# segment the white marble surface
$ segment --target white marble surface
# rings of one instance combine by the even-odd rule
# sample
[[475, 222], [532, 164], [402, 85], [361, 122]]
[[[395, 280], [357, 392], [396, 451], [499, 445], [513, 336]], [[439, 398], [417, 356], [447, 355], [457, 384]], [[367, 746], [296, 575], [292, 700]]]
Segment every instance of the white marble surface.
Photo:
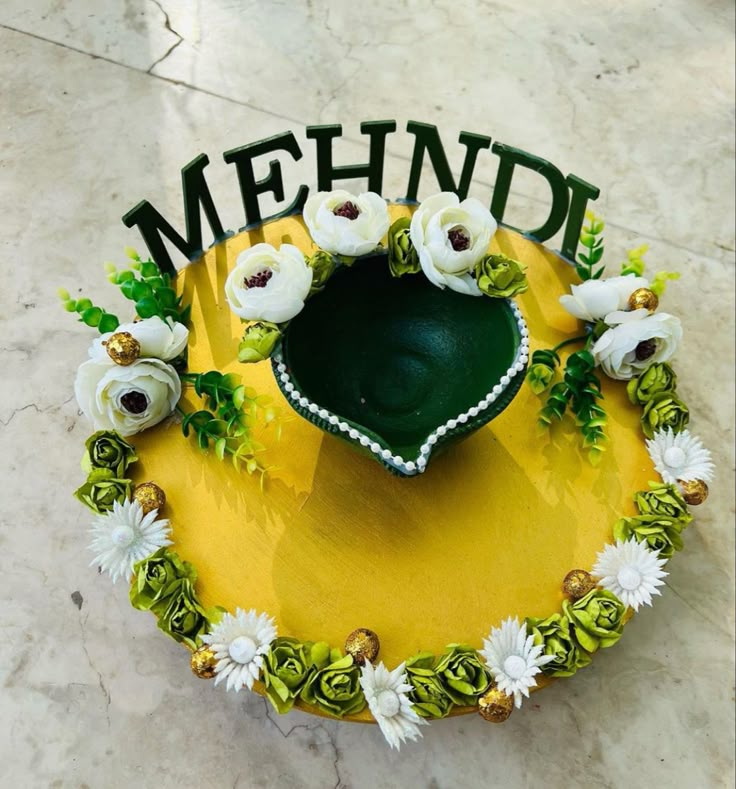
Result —
[[[0, 7], [0, 90], [2, 94], [2, 290], [0, 294], [0, 432], [3, 458], [0, 491], [3, 611], [0, 785], [29, 787], [232, 786], [241, 787], [453, 787], [458, 786], [733, 787], [733, 475], [734, 349], [733, 6], [726, 2], [619, 3], [507, 2], [229, 2], [7, 0]], [[292, 127], [307, 154], [286, 180], [309, 179], [313, 166], [304, 124], [341, 121], [345, 127], [344, 162], [365, 157], [358, 121], [390, 117], [435, 122], [444, 134], [456, 168], [461, 150], [451, 144], [461, 127], [531, 150], [602, 187], [598, 208], [609, 220], [609, 259], [618, 259], [627, 245], [648, 240], [652, 259], [683, 273], [668, 295], [669, 308], [682, 314], [687, 335], [677, 365], [697, 431], [714, 451], [720, 472], [711, 497], [687, 535], [687, 550], [672, 562], [665, 596], [630, 624], [621, 643], [573, 680], [548, 688], [501, 728], [472, 717], [438, 723], [399, 756], [385, 749], [376, 727], [334, 724], [297, 713], [275, 720], [261, 698], [228, 696], [189, 676], [180, 651], [128, 604], [124, 588], [112, 586], [87, 567], [86, 513], [70, 498], [80, 446], [88, 431], [71, 396], [71, 377], [90, 336], [58, 309], [56, 286], [109, 296], [99, 265], [135, 238], [118, 218], [144, 195], [177, 221], [181, 215], [178, 168], [202, 150], [211, 155], [210, 183], [227, 226], [242, 223], [236, 183], [221, 151]], [[409, 136], [391, 137], [385, 193], [398, 196], [405, 187]], [[507, 219], [533, 224], [542, 209], [535, 181], [517, 183]], [[473, 192], [487, 199], [496, 169], [490, 154], [480, 166]]]

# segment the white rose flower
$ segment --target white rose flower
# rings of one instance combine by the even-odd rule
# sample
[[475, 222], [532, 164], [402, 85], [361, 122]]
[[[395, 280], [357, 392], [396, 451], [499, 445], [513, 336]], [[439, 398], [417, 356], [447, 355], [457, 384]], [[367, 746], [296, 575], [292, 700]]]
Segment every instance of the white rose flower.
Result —
[[164, 361], [168, 361], [177, 357], [186, 349], [189, 335], [189, 331], [187, 327], [169, 317], [165, 321], [157, 315], [140, 321], [121, 325], [113, 332], [103, 334], [92, 343], [89, 352], [90, 358], [100, 362], [107, 362], [109, 358], [105, 348], [105, 343], [114, 333], [126, 332], [132, 335], [140, 344], [140, 358], [156, 358]]
[[571, 285], [572, 295], [568, 294], [561, 296], [559, 300], [563, 307], [575, 317], [583, 321], [594, 322], [617, 310], [622, 310], [627, 307], [629, 298], [636, 289], [649, 287], [649, 281], [645, 278], [628, 275], [598, 280], [592, 279], [586, 281], [579, 285]]
[[676, 317], [666, 313], [657, 313], [650, 315], [645, 308], [630, 312], [616, 311], [606, 316], [604, 320], [611, 327], [596, 341], [591, 350], [596, 362], [610, 378], [621, 380], [628, 380], [644, 371], [652, 364], [668, 361], [676, 351], [682, 336], [681, 321]]
[[232, 311], [244, 320], [263, 320], [275, 323], [282, 323], [291, 319], [301, 311], [311, 286], [313, 273], [306, 261], [303, 253], [295, 246], [283, 243], [279, 250], [267, 243], [259, 243], [239, 255], [234, 268], [230, 273], [225, 284], [225, 295]]
[[447, 287], [462, 294], [481, 296], [481, 292], [471, 274], [477, 262], [487, 254], [490, 240], [497, 228], [497, 223], [487, 208], [476, 198], [468, 198], [461, 202], [455, 193], [443, 192], [426, 199], [415, 211], [410, 226], [410, 238], [418, 254], [422, 270], [432, 283], [441, 288]]
[[181, 385], [179, 377], [173, 367], [158, 359], [139, 359], [128, 366], [117, 365], [110, 360], [102, 362], [92, 359], [80, 364], [75, 382], [75, 394], [79, 407], [92, 422], [95, 430], [115, 430], [123, 437], [132, 435], [160, 422], [172, 413], [181, 395]]
[[344, 190], [335, 190], [330, 192], [319, 192], [307, 199], [303, 211], [303, 217], [313, 241], [323, 250], [335, 254], [355, 257], [373, 252], [389, 228], [390, 220], [386, 203], [382, 197], [373, 191], [355, 196]]

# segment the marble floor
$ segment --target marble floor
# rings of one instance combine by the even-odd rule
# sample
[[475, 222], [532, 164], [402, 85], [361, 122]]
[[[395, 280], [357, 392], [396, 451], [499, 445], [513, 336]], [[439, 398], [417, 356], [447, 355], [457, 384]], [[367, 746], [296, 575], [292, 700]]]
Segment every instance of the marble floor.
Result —
[[[1, 581], [2, 596], [0, 785], [26, 787], [481, 787], [730, 787], [734, 785], [734, 592], [734, 329], [733, 4], [725, 0], [673, 0], [669, 3], [478, 0], [377, 0], [356, 4], [341, 0], [198, 0], [5, 0], [0, 6], [2, 257], [3, 287], [0, 294]], [[146, 196], [166, 215], [181, 221], [179, 168], [203, 150], [210, 154], [209, 182], [230, 227], [241, 222], [237, 183], [220, 152], [291, 128], [309, 154], [289, 172], [289, 183], [314, 182], [314, 165], [303, 128], [311, 123], [343, 123], [342, 161], [361, 161], [368, 150], [358, 130], [361, 119], [397, 118], [400, 131], [390, 141], [384, 194], [397, 197], [405, 187], [412, 138], [403, 132], [408, 118], [438, 124], [456, 173], [461, 164], [457, 133], [465, 128], [531, 151], [602, 187], [597, 209], [609, 220], [607, 255], [616, 261], [630, 245], [647, 242], [651, 259], [683, 275], [668, 295], [669, 310], [682, 316], [686, 337], [676, 364], [697, 432], [714, 452], [719, 478], [687, 538], [688, 548], [671, 566], [665, 595], [631, 624], [621, 644], [572, 681], [548, 688], [500, 728], [473, 717], [440, 722], [398, 756], [386, 748], [376, 727], [334, 724], [299, 713], [276, 720], [260, 697], [221, 693], [212, 705], [211, 687], [181, 672], [179, 648], [130, 608], [125, 590], [102, 581], [87, 565], [86, 515], [68, 493], [78, 477], [77, 456], [88, 430], [72, 397], [72, 373], [84, 354], [89, 336], [59, 311], [57, 286], [108, 294], [100, 265], [139, 239], [119, 222], [124, 211]], [[544, 195], [532, 176], [515, 181], [506, 219], [529, 228], [544, 217]], [[472, 192], [487, 200], [495, 174], [490, 155], [478, 168]]]

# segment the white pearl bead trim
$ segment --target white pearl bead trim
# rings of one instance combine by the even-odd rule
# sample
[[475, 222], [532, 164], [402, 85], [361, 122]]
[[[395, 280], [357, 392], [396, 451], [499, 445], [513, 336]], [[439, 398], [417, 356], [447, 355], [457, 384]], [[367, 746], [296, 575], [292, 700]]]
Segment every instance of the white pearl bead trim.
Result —
[[520, 310], [513, 301], [508, 300], [522, 338], [514, 360], [506, 373], [488, 395], [466, 411], [449, 420], [429, 434], [420, 448], [420, 454], [413, 460], [405, 460], [382, 446], [371, 438], [316, 404], [311, 402], [293, 387], [287, 368], [280, 354], [273, 356], [273, 362], [279, 379], [283, 384], [283, 389], [293, 401], [298, 401], [300, 406], [317, 415], [339, 431], [347, 434], [353, 440], [358, 440], [360, 444], [382, 460], [408, 475], [412, 475], [424, 472], [433, 449], [441, 438], [476, 416], [495, 402], [518, 374], [522, 374], [529, 359], [529, 332]]

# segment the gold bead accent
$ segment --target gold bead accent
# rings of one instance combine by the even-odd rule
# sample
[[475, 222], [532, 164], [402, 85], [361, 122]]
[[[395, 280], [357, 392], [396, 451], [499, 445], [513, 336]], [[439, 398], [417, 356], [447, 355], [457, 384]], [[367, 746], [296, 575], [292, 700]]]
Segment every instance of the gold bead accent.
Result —
[[647, 288], [638, 288], [629, 296], [628, 305], [631, 311], [643, 308], [648, 310], [649, 314], [655, 312], [658, 306], [659, 302], [658, 296], [651, 290]]
[[685, 481], [678, 479], [678, 483], [681, 489], [683, 497], [687, 504], [692, 505], [698, 505], [703, 503], [707, 498], [709, 494], [708, 486], [705, 481], [697, 479]]
[[478, 712], [484, 720], [494, 723], [501, 723], [507, 720], [510, 716], [513, 710], [514, 706], [513, 696], [509, 696], [504, 692], [495, 687], [493, 687], [480, 697], [478, 704]]
[[192, 653], [190, 663], [192, 671], [199, 679], [212, 679], [215, 675], [215, 668], [218, 661], [217, 660], [214, 653], [209, 646], [203, 646]]
[[379, 639], [376, 633], [369, 629], [364, 628], [360, 628], [353, 631], [347, 638], [345, 644], [345, 651], [352, 656], [356, 664], [360, 665], [364, 665], [366, 661], [373, 662], [379, 653], [380, 645]]
[[582, 598], [597, 585], [591, 574], [584, 570], [580, 569], [575, 569], [568, 572], [563, 581], [562, 588], [564, 593], [572, 599], [575, 600]]
[[137, 485], [133, 493], [133, 497], [141, 506], [144, 515], [155, 509], [161, 512], [166, 502], [166, 497], [164, 492], [159, 486], [152, 482], [147, 482]]
[[132, 336], [129, 332], [116, 332], [104, 343], [107, 352], [110, 358], [117, 364], [123, 366], [128, 366], [138, 359], [141, 350], [139, 341]]

